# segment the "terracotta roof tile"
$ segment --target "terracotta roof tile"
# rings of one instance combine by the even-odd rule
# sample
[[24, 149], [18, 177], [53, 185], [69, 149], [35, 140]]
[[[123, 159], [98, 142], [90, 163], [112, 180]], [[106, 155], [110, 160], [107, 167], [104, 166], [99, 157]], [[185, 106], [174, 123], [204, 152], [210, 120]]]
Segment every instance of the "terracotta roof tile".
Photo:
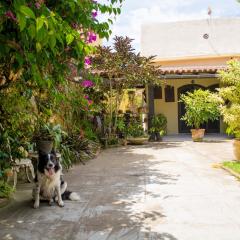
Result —
[[160, 67], [159, 69], [162, 75], [163, 74], [175, 74], [192, 73], [215, 73], [219, 70], [223, 70], [226, 69], [226, 66], [221, 66], [217, 65], [219, 66], [191, 66], [171, 67]]

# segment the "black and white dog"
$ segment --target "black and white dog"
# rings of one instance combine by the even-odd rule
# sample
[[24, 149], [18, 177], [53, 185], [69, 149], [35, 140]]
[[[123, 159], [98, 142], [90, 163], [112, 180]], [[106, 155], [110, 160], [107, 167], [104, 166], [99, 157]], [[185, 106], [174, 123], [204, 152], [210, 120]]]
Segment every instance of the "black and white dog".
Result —
[[59, 206], [61, 207], [65, 206], [63, 200], [71, 200], [76, 201], [80, 199], [77, 193], [73, 192], [67, 191], [67, 184], [62, 178], [62, 167], [59, 161], [57, 159], [56, 154], [53, 150], [50, 154], [39, 152], [39, 157], [38, 162], [36, 179], [35, 180], [36, 184], [33, 190], [34, 208], [38, 208], [41, 200], [48, 200], [50, 205], [56, 200]]

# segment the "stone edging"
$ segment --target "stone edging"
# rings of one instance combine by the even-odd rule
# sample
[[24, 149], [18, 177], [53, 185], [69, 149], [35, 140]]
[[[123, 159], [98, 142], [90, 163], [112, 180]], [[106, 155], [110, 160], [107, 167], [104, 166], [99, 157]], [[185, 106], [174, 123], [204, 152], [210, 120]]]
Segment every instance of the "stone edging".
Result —
[[227, 167], [223, 166], [220, 167], [229, 173], [237, 178], [238, 178], [239, 181], [240, 179], [240, 174], [237, 173], [231, 169]]

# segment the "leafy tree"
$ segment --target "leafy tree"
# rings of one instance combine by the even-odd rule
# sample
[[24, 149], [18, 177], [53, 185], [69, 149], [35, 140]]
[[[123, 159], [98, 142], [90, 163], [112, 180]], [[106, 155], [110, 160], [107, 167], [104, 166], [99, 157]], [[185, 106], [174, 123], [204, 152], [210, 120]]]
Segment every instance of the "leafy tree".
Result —
[[138, 86], [144, 86], [147, 84], [160, 84], [159, 73], [158, 69], [152, 64], [154, 57], [145, 57], [140, 55], [140, 53], [136, 53], [132, 47], [132, 42], [133, 40], [127, 37], [117, 36], [114, 39], [113, 49], [110, 47], [98, 47], [95, 55], [93, 58], [93, 65], [95, 73], [101, 75], [103, 79], [102, 87], [107, 95], [109, 100], [110, 106], [109, 110], [110, 114], [109, 129], [112, 129], [112, 124], [113, 112], [115, 108], [115, 118], [114, 129], [116, 129], [117, 115], [119, 108], [123, 95], [125, 89], [134, 88]]
[[89, 44], [95, 41], [98, 35], [101, 38], [108, 38], [111, 32], [108, 25], [113, 22], [110, 18], [105, 22], [98, 21], [96, 17], [98, 11], [104, 14], [120, 14], [120, 9], [118, 6], [123, 0], [112, 0], [108, 5], [99, 3], [91, 0], [70, 0], [66, 1], [62, 0], [57, 1], [51, 0], [7, 0], [0, 3], [0, 90], [5, 89], [20, 78], [27, 87], [37, 86], [39, 88], [51, 88], [60, 83], [64, 82], [69, 71], [69, 63], [74, 62], [80, 70], [84, 64], [84, 57], [92, 52], [93, 48]]
[[240, 62], [236, 60], [232, 60], [228, 62], [228, 69], [225, 71], [220, 71], [220, 76], [221, 88], [219, 89], [219, 93], [222, 98], [223, 98], [224, 102], [224, 103], [221, 107], [221, 112], [223, 116], [223, 120], [227, 125], [227, 133], [229, 134], [233, 134], [238, 138], [240, 138], [240, 99]]
[[[111, 33], [110, 26], [112, 19], [115, 15], [120, 14], [120, 9], [122, 0], [112, 0], [102, 4], [96, 1], [90, 0], [57, 0], [7, 0], [5, 1], [0, 1], [0, 116], [0, 175], [2, 170], [10, 155], [16, 155], [12, 157], [20, 157], [18, 148], [29, 141], [34, 129], [34, 125], [38, 118], [47, 122], [54, 111], [54, 113], [68, 101], [88, 104], [88, 101], [83, 99], [85, 94], [77, 95], [78, 99], [74, 101], [75, 93], [79, 87], [80, 93], [84, 93], [80, 84], [74, 86], [74, 91], [70, 81], [74, 82], [79, 73], [86, 66], [88, 55], [93, 53], [95, 48], [92, 44], [99, 38], [108, 38]], [[100, 21], [96, 18], [99, 13], [108, 16], [107, 21]], [[12, 149], [7, 148], [8, 144]]]

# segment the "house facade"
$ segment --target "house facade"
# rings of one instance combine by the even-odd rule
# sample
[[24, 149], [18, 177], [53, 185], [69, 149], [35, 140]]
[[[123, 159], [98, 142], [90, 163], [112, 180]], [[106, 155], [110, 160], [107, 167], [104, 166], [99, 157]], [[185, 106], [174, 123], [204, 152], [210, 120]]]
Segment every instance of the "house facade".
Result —
[[[215, 91], [219, 86], [218, 71], [226, 68], [226, 62], [232, 59], [240, 59], [240, 18], [232, 19], [211, 19], [191, 21], [166, 23], [146, 24], [142, 26], [141, 41], [141, 54], [145, 56], [156, 56], [154, 64], [160, 68], [159, 81], [163, 83], [159, 86], [147, 86], [147, 101], [149, 113], [149, 117], [155, 114], [162, 113], [166, 116], [168, 121], [167, 130], [168, 134], [188, 133], [189, 129], [181, 118], [185, 112], [185, 108], [183, 103], [179, 103], [179, 98], [181, 94], [201, 88]], [[204, 127], [208, 133], [217, 133], [225, 131], [225, 127], [221, 120], [212, 122], [208, 122]]]

